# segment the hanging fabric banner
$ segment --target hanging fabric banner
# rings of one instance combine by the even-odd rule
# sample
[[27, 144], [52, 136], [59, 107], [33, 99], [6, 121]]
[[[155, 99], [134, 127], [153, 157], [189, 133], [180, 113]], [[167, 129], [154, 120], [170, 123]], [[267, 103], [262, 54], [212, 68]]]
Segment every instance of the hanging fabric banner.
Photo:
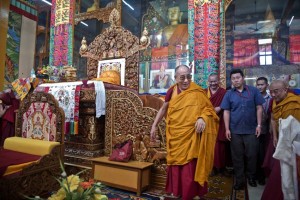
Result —
[[73, 61], [73, 32], [74, 14], [75, 4], [74, 0], [53, 0], [52, 3], [51, 17], [50, 28], [50, 55], [49, 62], [50, 66], [55, 66], [59, 67], [64, 66], [71, 66]]

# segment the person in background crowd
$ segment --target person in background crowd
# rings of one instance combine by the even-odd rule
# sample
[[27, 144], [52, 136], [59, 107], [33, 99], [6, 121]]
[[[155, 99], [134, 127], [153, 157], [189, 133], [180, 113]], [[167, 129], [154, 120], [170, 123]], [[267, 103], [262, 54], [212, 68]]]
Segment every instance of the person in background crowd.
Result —
[[[3, 146], [4, 142], [4, 141], [7, 137], [11, 137], [15, 135], [14, 126], [15, 128], [15, 113], [16, 111], [19, 107], [19, 99], [17, 99], [14, 93], [11, 89], [8, 89], [6, 90], [0, 94], [0, 99], [1, 103], [0, 107], [2, 107], [2, 110], [3, 114], [1, 117], [0, 126], [0, 138], [1, 138], [0, 142], [0, 146]], [[5, 112], [3, 112], [4, 111], [5, 109]]]
[[270, 127], [269, 128], [270, 120], [270, 110], [269, 108], [271, 97], [267, 92], [267, 89], [269, 85], [268, 82], [267, 78], [263, 77], [259, 77], [256, 81], [256, 86], [265, 100], [265, 103], [262, 105], [263, 109], [262, 119], [261, 126], [261, 134], [259, 137], [259, 147], [258, 152], [257, 169], [257, 173], [258, 183], [261, 185], [265, 185], [265, 175], [264, 170], [262, 167], [264, 160], [267, 144], [268, 139], [269, 141], [270, 135], [269, 131]]
[[164, 103], [154, 120], [151, 130], [151, 141], [155, 140], [157, 125], [167, 113], [166, 121], [167, 129], [166, 127], [167, 161], [167, 175], [166, 192], [174, 196], [182, 196], [182, 200], [190, 200], [197, 196], [202, 196], [207, 193], [207, 184], [208, 178], [213, 166], [214, 147], [216, 141], [219, 119], [211, 103], [207, 97], [206, 92], [199, 86], [191, 81], [192, 77], [189, 67], [185, 65], [179, 65], [175, 70], [175, 76], [176, 84], [171, 87], [167, 92]]
[[215, 175], [219, 173], [225, 173], [226, 166], [229, 162], [230, 156], [227, 154], [230, 154], [229, 145], [229, 143], [226, 137], [225, 133], [226, 131], [223, 116], [223, 111], [220, 107], [223, 98], [226, 93], [225, 89], [220, 87], [219, 84], [218, 74], [211, 74], [208, 78], [208, 84], [207, 95], [211, 102], [214, 107], [215, 110], [218, 115], [220, 120], [219, 124], [219, 128], [215, 147], [214, 160], [214, 166], [213, 170], [212, 175]]
[[[285, 119], [290, 116], [293, 116], [296, 120], [300, 121], [300, 97], [290, 92], [289, 91], [288, 85], [285, 81], [281, 80], [276, 80], [271, 83], [270, 88], [270, 94], [273, 100], [271, 107], [271, 123], [273, 135], [273, 143], [276, 148], [278, 140], [279, 119]], [[274, 158], [274, 163], [268, 180], [261, 198], [263, 200], [268, 200], [270, 199], [275, 200], [279, 200], [284, 199], [282, 188], [282, 181], [281, 177], [285, 175], [281, 173], [280, 161]], [[300, 160], [297, 155], [297, 168], [299, 173]], [[298, 186], [300, 178], [298, 172], [297, 176], [298, 182]], [[294, 188], [289, 188], [292, 190]], [[287, 152], [289, 151], [287, 148]]]
[[[257, 186], [255, 178], [256, 170], [258, 147], [259, 143], [258, 138], [261, 132], [262, 106], [264, 100], [258, 89], [244, 84], [244, 73], [239, 69], [233, 69], [230, 74], [231, 82], [234, 87], [226, 93], [221, 104], [221, 108], [224, 109], [224, 119], [226, 131], [226, 136], [229, 141], [231, 141], [231, 152], [234, 171], [235, 181], [234, 190], [240, 190], [245, 188], [245, 171], [247, 176], [249, 185], [253, 187]], [[245, 162], [247, 166], [245, 170]]]

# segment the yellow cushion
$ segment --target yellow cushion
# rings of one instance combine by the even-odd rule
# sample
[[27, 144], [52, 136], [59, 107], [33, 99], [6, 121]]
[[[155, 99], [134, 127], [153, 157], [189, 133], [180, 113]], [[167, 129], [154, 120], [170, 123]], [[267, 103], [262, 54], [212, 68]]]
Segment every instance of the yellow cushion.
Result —
[[3, 148], [6, 149], [15, 151], [29, 154], [42, 156], [50, 153], [52, 149], [56, 146], [60, 145], [60, 143], [58, 142], [47, 141], [32, 139], [25, 138], [19, 137], [10, 137], [5, 139]]
[[18, 165], [14, 165], [8, 166], [4, 174], [2, 175], [4, 176], [12, 174], [23, 170], [23, 168], [24, 168], [32, 164], [32, 163], [36, 163], [40, 160], [36, 160], [38, 161], [35, 161], [24, 163]]
[[120, 72], [119, 72], [115, 70], [106, 70], [108, 71], [103, 71], [100, 76], [100, 77], [93, 80], [98, 80], [109, 83], [120, 85], [121, 81]]

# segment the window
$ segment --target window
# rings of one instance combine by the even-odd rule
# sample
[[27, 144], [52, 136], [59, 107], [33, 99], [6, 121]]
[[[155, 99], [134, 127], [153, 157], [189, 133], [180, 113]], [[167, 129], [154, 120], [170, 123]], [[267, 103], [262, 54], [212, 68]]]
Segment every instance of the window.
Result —
[[272, 39], [270, 38], [268, 39], [258, 39], [259, 49], [259, 57], [260, 65], [272, 65]]

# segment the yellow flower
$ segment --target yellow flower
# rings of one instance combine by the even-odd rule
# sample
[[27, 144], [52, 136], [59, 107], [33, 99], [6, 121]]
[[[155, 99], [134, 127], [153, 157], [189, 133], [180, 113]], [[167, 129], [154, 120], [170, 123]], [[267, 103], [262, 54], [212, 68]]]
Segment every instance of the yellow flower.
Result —
[[94, 200], [108, 200], [107, 196], [105, 195], [98, 194], [94, 194]]
[[[67, 181], [69, 185], [70, 189], [70, 193], [71, 192], [75, 191], [78, 187], [80, 182], [80, 180], [79, 176], [71, 175], [69, 177], [68, 175]], [[64, 187], [67, 188], [68, 188], [67, 184], [64, 180]]]
[[62, 188], [61, 188], [57, 191], [58, 192], [54, 194], [49, 197], [48, 200], [64, 200], [66, 196], [65, 190]]

